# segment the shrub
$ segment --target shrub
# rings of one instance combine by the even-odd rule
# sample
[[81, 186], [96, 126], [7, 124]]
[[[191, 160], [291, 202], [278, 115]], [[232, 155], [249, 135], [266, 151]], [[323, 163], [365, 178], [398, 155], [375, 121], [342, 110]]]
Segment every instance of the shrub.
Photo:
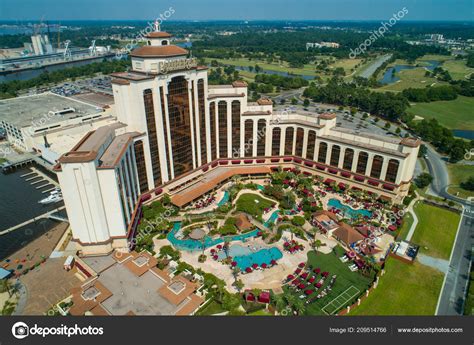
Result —
[[305, 218], [301, 216], [294, 216], [291, 221], [292, 224], [296, 226], [303, 226], [305, 223]]

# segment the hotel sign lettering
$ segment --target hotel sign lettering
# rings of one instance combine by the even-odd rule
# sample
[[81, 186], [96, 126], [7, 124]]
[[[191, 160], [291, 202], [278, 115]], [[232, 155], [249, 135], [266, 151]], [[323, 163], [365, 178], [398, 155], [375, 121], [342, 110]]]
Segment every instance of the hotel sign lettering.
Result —
[[195, 58], [189, 58], [187, 59], [183, 59], [159, 62], [159, 72], [162, 73], [166, 73], [174, 71], [179, 70], [191, 69], [197, 67], [197, 59]]

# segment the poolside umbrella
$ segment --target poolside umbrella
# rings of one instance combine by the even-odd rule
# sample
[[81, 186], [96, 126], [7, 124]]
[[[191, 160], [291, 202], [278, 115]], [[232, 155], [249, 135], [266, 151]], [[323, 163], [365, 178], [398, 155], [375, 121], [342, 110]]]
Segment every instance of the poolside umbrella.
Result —
[[254, 263], [252, 265], [253, 270], [254, 269], [258, 268], [258, 264]]
[[311, 283], [313, 283], [314, 282], [316, 278], [314, 276], [310, 278], [309, 281]]
[[216, 251], [213, 247], [210, 251], [211, 253], [215, 253]]
[[271, 265], [276, 265], [277, 264], [276, 260], [271, 260]]
[[217, 260], [218, 258], [217, 254], [216, 256], [215, 254], [213, 257], [214, 260]]
[[248, 273], [252, 272], [252, 269], [249, 267], [248, 267], [244, 270]]
[[297, 274], [301, 273], [301, 268], [300, 270], [299, 268], [295, 270], [295, 274]]
[[263, 268], [267, 268], [267, 264], [266, 263], [262, 263], [261, 266]]
[[296, 286], [296, 285], [300, 284], [300, 281], [297, 279], [296, 279], [292, 281], [292, 284]]
[[218, 249], [222, 249], [222, 245], [218, 244], [220, 245], [217, 245], [217, 247]]
[[305, 288], [305, 284], [301, 283], [298, 285], [299, 290], [300, 289], [304, 289]]
[[257, 236], [262, 236], [263, 232], [261, 231], [260, 230], [257, 234]]
[[299, 268], [303, 268], [305, 265], [305, 263], [301, 262], [298, 266]]
[[322, 273], [322, 276], [327, 277], [329, 274], [330, 273], [326, 271]]
[[234, 267], [238, 264], [237, 263], [236, 261], [232, 261], [231, 264], [232, 267]]
[[315, 284], [315, 287], [319, 289], [320, 287], [321, 289], [322, 284], [318, 282], [318, 283]]
[[285, 242], [284, 245], [284, 247], [289, 247], [290, 245], [290, 243], [289, 242]]
[[308, 295], [312, 294], [314, 291], [310, 289], [306, 290], [305, 289], [305, 294]]
[[293, 274], [292, 276], [291, 274], [287, 276], [287, 280], [293, 280], [295, 278]]
[[319, 274], [320, 273], [320, 269], [319, 268], [315, 268], [313, 271], [314, 273]]
[[308, 273], [304, 272], [306, 273], [304, 273], [300, 276], [304, 279], [306, 279], [308, 277]]

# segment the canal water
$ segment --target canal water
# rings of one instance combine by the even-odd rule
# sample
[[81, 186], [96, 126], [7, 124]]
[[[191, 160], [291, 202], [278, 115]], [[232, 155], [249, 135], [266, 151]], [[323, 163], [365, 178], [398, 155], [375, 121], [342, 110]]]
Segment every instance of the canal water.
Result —
[[457, 137], [470, 140], [474, 140], [474, 130], [454, 130], [452, 131], [454, 136]]
[[[64, 205], [63, 202], [47, 205], [40, 204], [37, 202], [50, 194], [48, 193], [43, 193], [35, 188], [47, 182], [32, 185], [24, 179], [34, 176], [22, 177], [22, 175], [29, 173], [31, 169], [21, 169], [9, 174], [0, 173], [0, 231], [4, 230], [34, 218]], [[0, 259], [6, 257], [48, 231], [59, 222], [47, 219], [40, 219], [35, 222], [6, 234], [0, 236]], [[67, 216], [64, 210], [58, 213], [63, 216]], [[41, 190], [52, 188], [50, 187]]]

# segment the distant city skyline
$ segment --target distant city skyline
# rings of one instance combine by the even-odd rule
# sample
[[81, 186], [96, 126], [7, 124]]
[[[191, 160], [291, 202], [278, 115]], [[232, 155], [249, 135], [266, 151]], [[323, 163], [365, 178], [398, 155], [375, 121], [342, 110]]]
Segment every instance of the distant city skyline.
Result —
[[382, 1], [368, 0], [297, 0], [291, 2], [287, 0], [241, 0], [237, 2], [228, 2], [224, 0], [174, 0], [170, 1], [138, 0], [131, 2], [127, 0], [88, 0], [76, 1], [42, 0], [2, 0], [0, 4], [0, 20], [72, 20], [149, 20], [158, 17], [171, 7], [175, 10], [169, 20], [351, 20], [383, 20], [389, 18], [404, 7], [409, 11], [404, 20], [411, 21], [417, 20], [438, 21], [474, 21], [474, 6], [472, 0], [386, 0]]

